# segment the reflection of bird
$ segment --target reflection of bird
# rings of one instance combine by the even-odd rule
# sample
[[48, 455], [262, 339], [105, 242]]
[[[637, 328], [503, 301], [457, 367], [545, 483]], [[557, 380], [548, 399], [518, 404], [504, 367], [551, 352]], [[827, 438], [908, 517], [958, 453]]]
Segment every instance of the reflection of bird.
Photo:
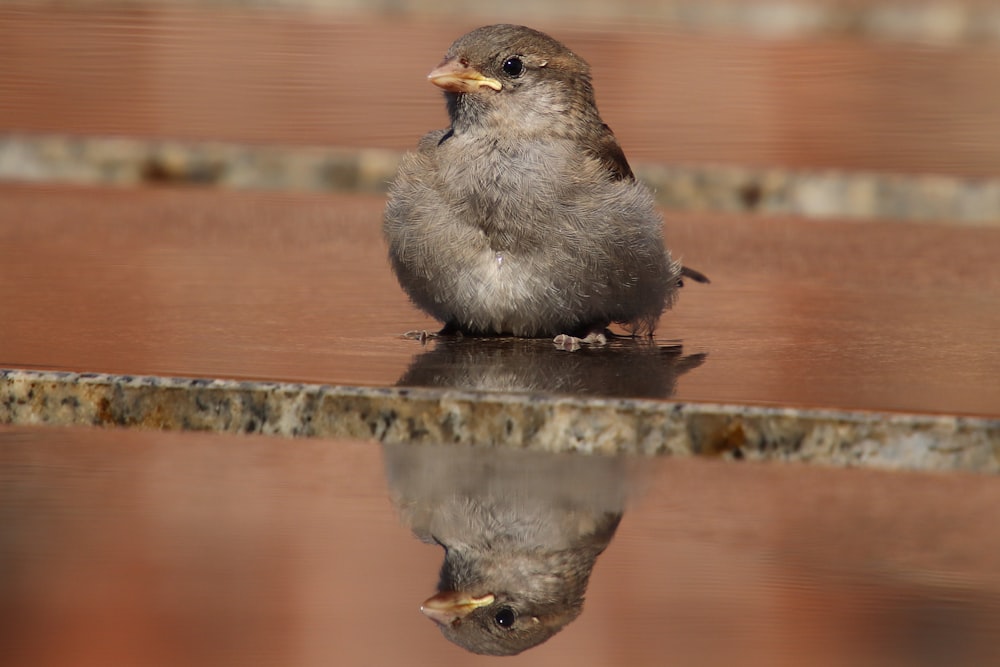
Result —
[[551, 37], [523, 26], [495, 25], [479, 28], [458, 39], [428, 78], [444, 90], [452, 127], [425, 135], [416, 151], [403, 158], [383, 220], [392, 264], [401, 284], [416, 305], [445, 323], [445, 331], [536, 337], [563, 334], [602, 340], [605, 327], [615, 321], [638, 333], [652, 333], [663, 310], [673, 302], [682, 274], [704, 282], [704, 276], [673, 261], [662, 240], [662, 222], [648, 190], [635, 179], [620, 146], [598, 113], [587, 63]]
[[475, 339], [465, 338], [441, 338], [433, 341], [434, 348], [417, 356], [396, 385], [442, 387], [472, 390], [537, 392], [636, 398], [667, 398], [674, 394], [678, 377], [702, 364], [706, 357], [705, 353], [684, 355], [681, 345], [660, 346], [649, 340], [616, 339], [604, 347], [587, 347], [570, 356], [556, 350], [550, 342], [510, 338]]
[[589, 457], [497, 449], [484, 450], [453, 446], [385, 445], [384, 449], [389, 486], [402, 518], [419, 539], [440, 545], [446, 550], [436, 594], [425, 602], [421, 610], [439, 625], [446, 638], [472, 652], [493, 655], [512, 655], [545, 641], [580, 614], [588, 581], [597, 556], [606, 548], [617, 527], [625, 504], [626, 480], [625, 460], [607, 457]]

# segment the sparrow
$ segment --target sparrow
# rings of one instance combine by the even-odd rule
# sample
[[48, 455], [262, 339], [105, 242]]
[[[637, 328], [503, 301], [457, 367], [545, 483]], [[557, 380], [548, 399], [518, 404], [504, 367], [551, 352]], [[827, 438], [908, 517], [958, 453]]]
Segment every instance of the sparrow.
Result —
[[471, 652], [489, 655], [514, 655], [548, 640], [583, 612], [584, 596], [597, 558], [608, 546], [620, 522], [641, 463], [620, 457], [559, 454], [497, 448], [486, 449], [446, 445], [384, 444], [385, 471], [392, 500], [402, 520], [421, 541], [441, 546], [445, 551], [436, 593], [424, 601], [420, 611], [437, 625], [447, 639]]
[[454, 41], [443, 60], [427, 77], [443, 90], [451, 127], [425, 134], [415, 151], [404, 156], [390, 189], [383, 224], [391, 265], [404, 290], [415, 305], [445, 324], [441, 333], [549, 337], [603, 343], [608, 325], [616, 322], [635, 335], [652, 335], [662, 312], [674, 302], [683, 275], [707, 283], [705, 276], [674, 261], [664, 244], [661, 219], [649, 190], [636, 179], [615, 136], [598, 112], [588, 63], [552, 37], [528, 27], [504, 24], [480, 27]]

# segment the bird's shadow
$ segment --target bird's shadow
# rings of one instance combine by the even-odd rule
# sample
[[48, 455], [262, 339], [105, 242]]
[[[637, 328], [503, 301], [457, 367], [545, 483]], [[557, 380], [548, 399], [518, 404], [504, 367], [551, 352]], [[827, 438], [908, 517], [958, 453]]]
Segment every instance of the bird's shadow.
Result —
[[676, 343], [664, 344], [651, 339], [621, 337], [612, 339], [604, 346], [585, 346], [574, 352], [559, 351], [549, 339], [439, 337], [428, 340], [429, 350], [417, 355], [397, 382], [397, 386], [414, 387], [438, 387], [479, 391], [524, 392], [619, 398], [640, 398], [665, 399], [674, 395], [679, 377], [701, 365], [707, 360], [707, 353], [685, 354], [682, 345]]

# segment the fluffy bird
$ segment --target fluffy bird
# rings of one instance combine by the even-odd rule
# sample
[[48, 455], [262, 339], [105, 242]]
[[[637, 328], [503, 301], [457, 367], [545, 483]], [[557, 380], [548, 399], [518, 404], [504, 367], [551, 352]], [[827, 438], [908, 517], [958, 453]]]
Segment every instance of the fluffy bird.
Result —
[[445, 324], [442, 333], [460, 332], [472, 335], [554, 336], [603, 343], [606, 326], [615, 321], [636, 334], [651, 335], [662, 312], [673, 303], [683, 275], [705, 282], [704, 276], [675, 262], [663, 243], [662, 222], [648, 189], [637, 181], [615, 136], [598, 113], [588, 64], [558, 41], [541, 32], [518, 25], [490, 25], [473, 30], [453, 43], [442, 62], [429, 74], [429, 81], [443, 89], [451, 127], [424, 135], [416, 151], [405, 155], [390, 191], [383, 226], [392, 266], [400, 283], [415, 305]]

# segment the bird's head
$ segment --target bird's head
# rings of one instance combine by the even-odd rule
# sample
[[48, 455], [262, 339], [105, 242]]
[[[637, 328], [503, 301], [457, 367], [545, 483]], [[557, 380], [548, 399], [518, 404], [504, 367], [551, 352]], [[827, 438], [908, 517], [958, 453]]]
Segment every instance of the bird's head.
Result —
[[[444, 90], [453, 130], [458, 133], [483, 129], [489, 131], [502, 130], [505, 136], [546, 135], [565, 135], [578, 126], [599, 122], [588, 64], [559, 42], [545, 34], [524, 26], [500, 24], [481, 27], [462, 36], [451, 45], [444, 59], [428, 76], [430, 81]], [[572, 123], [575, 118], [583, 123]]]
[[436, 622], [447, 639], [471, 652], [495, 656], [514, 655], [544, 642], [578, 616], [582, 608], [582, 598], [575, 604], [563, 606], [537, 604], [517, 596], [504, 593], [486, 593], [477, 596], [460, 591], [442, 591], [425, 601], [421, 608], [424, 614]]
[[[514, 655], [544, 642], [577, 618], [582, 611], [586, 589], [597, 557], [609, 543], [621, 518], [621, 514], [605, 512], [584, 521], [589, 527], [574, 539], [572, 544], [554, 548], [541, 544], [532, 544], [520, 538], [500, 533], [489, 545], [450, 547], [438, 541], [445, 549], [445, 558], [440, 575], [438, 593], [424, 602], [420, 610], [438, 624], [447, 639], [472, 652], [490, 655]], [[581, 518], [571, 512], [565, 517], [566, 523], [577, 523]]]

